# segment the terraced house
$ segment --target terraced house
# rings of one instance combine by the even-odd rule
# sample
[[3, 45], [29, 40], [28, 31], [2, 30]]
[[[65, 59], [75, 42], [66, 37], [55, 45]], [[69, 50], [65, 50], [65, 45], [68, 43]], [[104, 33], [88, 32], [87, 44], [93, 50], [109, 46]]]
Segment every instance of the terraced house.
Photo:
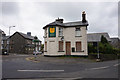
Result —
[[13, 53], [24, 54], [22, 53], [27, 54], [33, 54], [33, 50], [34, 52], [36, 48], [37, 51], [40, 51], [41, 47], [41, 41], [40, 40], [36, 43], [33, 42], [34, 38], [34, 36], [31, 36], [31, 32], [29, 32], [26, 34], [20, 32], [16, 32], [11, 36], [10, 37], [10, 46], [9, 47], [10, 53]]
[[59, 19], [59, 18], [57, 19], [53, 22], [49, 24], [44, 27], [43, 26], [44, 32], [44, 55], [47, 56], [52, 56], [67, 55], [71, 55], [86, 56], [88, 55], [87, 48], [87, 31], [88, 21], [86, 19], [86, 14], [84, 11], [82, 14], [82, 21], [78, 21], [74, 22], [63, 23], [63, 19]]

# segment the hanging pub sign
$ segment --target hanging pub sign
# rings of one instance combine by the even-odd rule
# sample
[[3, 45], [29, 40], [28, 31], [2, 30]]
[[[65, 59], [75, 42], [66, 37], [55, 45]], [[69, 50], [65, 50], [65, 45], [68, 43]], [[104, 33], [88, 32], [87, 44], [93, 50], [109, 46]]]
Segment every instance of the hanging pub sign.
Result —
[[56, 27], [49, 27], [49, 37], [56, 37]]

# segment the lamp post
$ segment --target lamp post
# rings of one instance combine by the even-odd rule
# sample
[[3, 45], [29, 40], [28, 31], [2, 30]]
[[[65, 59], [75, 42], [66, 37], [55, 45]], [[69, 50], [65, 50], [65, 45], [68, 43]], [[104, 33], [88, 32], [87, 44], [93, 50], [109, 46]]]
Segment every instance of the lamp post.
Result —
[[97, 42], [97, 54], [98, 52], [97, 56], [97, 60], [95, 61], [99, 62], [100, 60], [99, 48], [99, 42]]
[[12, 27], [16, 27], [14, 26], [9, 26], [9, 33], [8, 44], [8, 54], [10, 50], [9, 51], [10, 43], [10, 30]]
[[35, 61], [38, 61], [36, 60], [37, 54], [37, 44], [39, 41], [37, 37], [35, 36], [33, 41], [35, 45]]

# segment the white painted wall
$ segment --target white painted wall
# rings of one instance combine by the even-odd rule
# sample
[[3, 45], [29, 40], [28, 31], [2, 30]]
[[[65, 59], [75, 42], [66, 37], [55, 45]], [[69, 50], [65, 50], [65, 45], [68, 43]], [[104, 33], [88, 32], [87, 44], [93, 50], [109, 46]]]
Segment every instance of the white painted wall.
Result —
[[47, 38], [44, 38], [45, 41], [47, 41], [47, 52], [44, 52], [44, 55], [49, 55], [53, 56], [60, 55], [65, 55], [66, 53], [65, 49], [66, 51], [65, 46], [66, 48], [65, 43], [66, 41], [70, 41], [71, 43], [71, 48], [74, 47], [76, 47], [75, 43], [77, 42], [75, 41], [81, 41], [82, 47], [82, 51], [85, 51], [83, 52], [72, 52], [71, 50], [71, 55], [88, 55], [87, 48], [87, 31], [85, 26], [81, 26], [81, 37], [75, 37], [75, 27], [63, 28], [64, 43], [64, 47], [62, 48], [64, 48], [64, 52], [58, 52], [59, 50], [59, 41], [61, 41], [61, 37], [58, 37], [59, 28], [60, 27], [56, 26], [56, 37], [52, 38], [49, 38], [48, 35], [48, 27], [47, 30]]

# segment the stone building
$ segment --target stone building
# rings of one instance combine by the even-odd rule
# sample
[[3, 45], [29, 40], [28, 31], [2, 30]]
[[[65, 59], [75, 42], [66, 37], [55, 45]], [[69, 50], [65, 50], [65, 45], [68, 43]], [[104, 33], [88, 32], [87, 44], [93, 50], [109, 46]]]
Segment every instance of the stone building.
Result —
[[20, 32], [16, 32], [11, 36], [10, 37], [10, 44], [9, 49], [10, 53], [16, 53], [23, 54], [21, 53], [28, 54], [33, 54], [33, 50], [34, 52], [36, 47], [38, 52], [39, 50], [40, 52], [41, 47], [41, 43], [40, 39], [39, 42], [35, 43], [37, 44], [35, 48], [35, 44], [33, 41], [34, 40], [34, 36], [31, 36], [31, 33], [29, 32], [26, 34]]
[[5, 32], [3, 30], [2, 37], [2, 42], [1, 42], [3, 53], [4, 51], [8, 52], [9, 40], [9, 36], [6, 36]]
[[120, 39], [116, 37], [117, 38], [111, 38], [111, 45], [115, 48], [116, 48], [120, 49]]
[[78, 21], [74, 22], [63, 23], [63, 19], [59, 19], [59, 18], [57, 19], [53, 22], [49, 24], [44, 27], [43, 28], [45, 33], [44, 34], [44, 55], [47, 56], [52, 56], [67, 55], [73, 55], [82, 56], [86, 56], [88, 55], [87, 46], [87, 29], [88, 23], [86, 19], [86, 15], [84, 11], [82, 14], [82, 21]]

